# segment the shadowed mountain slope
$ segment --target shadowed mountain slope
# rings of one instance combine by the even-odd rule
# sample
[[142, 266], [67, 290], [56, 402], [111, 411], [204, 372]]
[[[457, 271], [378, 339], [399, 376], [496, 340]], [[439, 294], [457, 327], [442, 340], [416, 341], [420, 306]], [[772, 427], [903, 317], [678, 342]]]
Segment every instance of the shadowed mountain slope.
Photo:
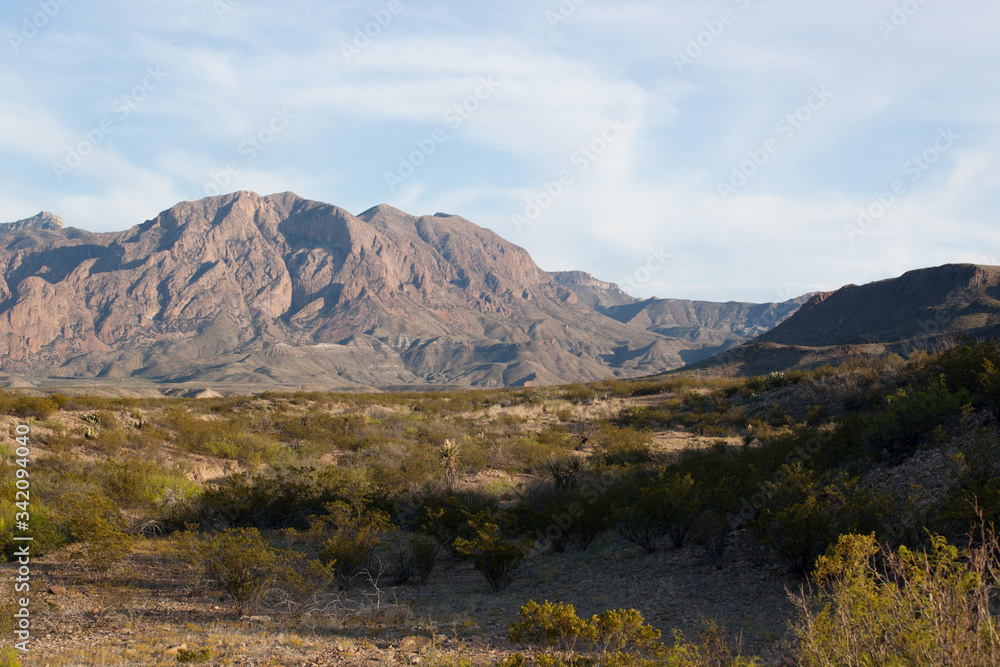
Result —
[[717, 372], [754, 374], [840, 362], [853, 356], [891, 352], [905, 353], [914, 349], [934, 349], [948, 344], [959, 337], [993, 338], [1000, 334], [1000, 267], [954, 264], [906, 272], [901, 277], [860, 285], [848, 285], [836, 291], [814, 295], [795, 314], [773, 329], [722, 356], [704, 361], [692, 369]]

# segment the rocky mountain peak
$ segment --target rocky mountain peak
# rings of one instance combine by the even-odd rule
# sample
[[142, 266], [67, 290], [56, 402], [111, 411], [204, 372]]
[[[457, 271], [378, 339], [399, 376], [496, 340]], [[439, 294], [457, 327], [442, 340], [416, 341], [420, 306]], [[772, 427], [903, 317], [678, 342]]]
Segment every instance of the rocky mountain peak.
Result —
[[31, 229], [44, 230], [60, 230], [65, 229], [65, 223], [62, 218], [52, 213], [46, 211], [42, 211], [34, 216], [10, 223], [0, 224], [0, 232], [6, 231], [27, 230]]
[[[455, 214], [411, 215], [383, 203], [356, 216], [331, 204], [308, 200], [290, 192], [261, 196], [248, 191], [178, 203], [148, 221], [121, 232], [94, 234], [73, 228], [57, 234], [34, 231], [64, 229], [61, 219], [46, 213], [5, 227], [22, 231], [6, 236], [0, 248], [0, 370], [32, 377], [127, 378], [148, 382], [196, 381], [247, 390], [248, 386], [381, 387], [428, 383], [491, 386], [582, 381], [652, 373], [681, 365], [684, 351], [726, 345], [744, 316], [740, 311], [719, 335], [698, 336], [655, 331], [663, 317], [626, 317], [612, 308], [637, 301], [612, 284], [579, 271], [553, 275], [541, 270], [524, 249]], [[672, 326], [700, 327], [697, 313]]]

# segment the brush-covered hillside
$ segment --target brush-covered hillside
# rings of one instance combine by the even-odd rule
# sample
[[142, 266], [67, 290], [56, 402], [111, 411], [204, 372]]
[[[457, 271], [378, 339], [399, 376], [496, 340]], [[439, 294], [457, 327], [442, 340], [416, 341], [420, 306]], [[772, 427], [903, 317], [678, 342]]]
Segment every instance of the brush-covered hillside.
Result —
[[[277, 393], [206, 399], [129, 399], [1, 394], [0, 411], [11, 435], [0, 451], [0, 543], [12, 573], [20, 537], [31, 536], [31, 664], [151, 665], [193, 661], [208, 664], [656, 665], [995, 664], [1000, 647], [996, 602], [998, 552], [992, 527], [1000, 515], [1000, 346], [982, 342], [931, 354], [862, 358], [834, 367], [742, 378], [675, 377], [520, 389], [381, 394]], [[15, 596], [6, 577], [2, 632], [10, 637]], [[29, 509], [16, 505], [17, 480], [30, 480]]]

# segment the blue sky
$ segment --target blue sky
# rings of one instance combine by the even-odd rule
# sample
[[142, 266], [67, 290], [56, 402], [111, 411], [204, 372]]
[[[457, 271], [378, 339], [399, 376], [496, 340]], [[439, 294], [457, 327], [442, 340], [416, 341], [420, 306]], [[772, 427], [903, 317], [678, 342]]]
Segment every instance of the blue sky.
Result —
[[95, 231], [125, 229], [183, 200], [240, 189], [266, 194], [289, 190], [357, 213], [384, 202], [414, 214], [457, 213], [527, 249], [544, 270], [584, 269], [639, 296], [768, 301], [894, 276], [910, 269], [952, 262], [1000, 263], [1000, 133], [1000, 5], [984, 0], [719, 0], [711, 1], [509, 0], [498, 2], [183, 0], [8, 0], [0, 11], [0, 220], [14, 221], [50, 209], [72, 225]]

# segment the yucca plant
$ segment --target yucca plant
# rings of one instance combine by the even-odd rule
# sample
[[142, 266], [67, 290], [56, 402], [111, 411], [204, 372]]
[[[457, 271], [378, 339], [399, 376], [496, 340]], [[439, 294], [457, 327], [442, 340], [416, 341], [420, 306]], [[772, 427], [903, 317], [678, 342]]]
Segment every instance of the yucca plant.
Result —
[[445, 481], [449, 489], [453, 487], [461, 461], [460, 456], [462, 445], [450, 439], [446, 439], [440, 448], [439, 455], [442, 465], [444, 473]]

